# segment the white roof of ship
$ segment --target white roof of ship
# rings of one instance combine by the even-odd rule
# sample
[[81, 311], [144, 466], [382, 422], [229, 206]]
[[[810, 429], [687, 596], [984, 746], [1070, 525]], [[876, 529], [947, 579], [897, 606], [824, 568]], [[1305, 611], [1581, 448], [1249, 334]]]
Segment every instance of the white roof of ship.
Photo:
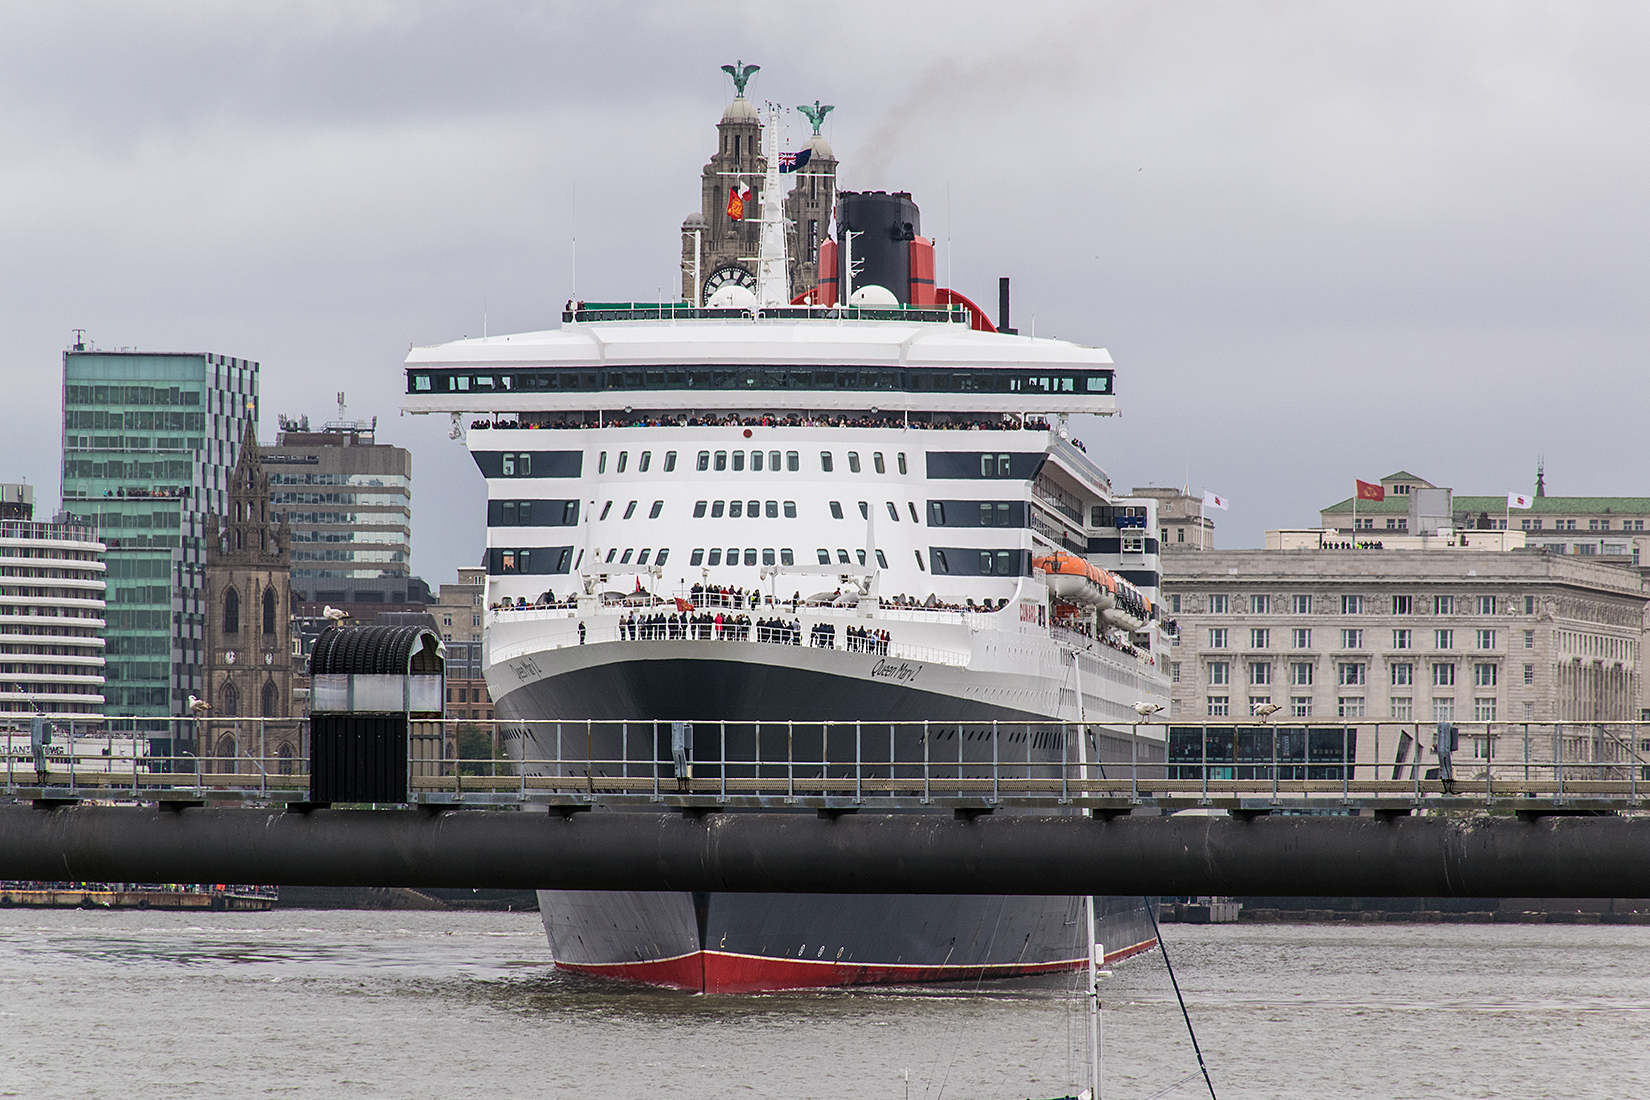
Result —
[[1113, 365], [1108, 351], [1054, 339], [981, 332], [962, 324], [895, 321], [774, 320], [698, 319], [674, 322], [616, 321], [571, 323], [550, 330], [466, 339], [413, 349], [405, 361], [409, 367], [557, 367], [670, 364], [856, 365], [1090, 368]]

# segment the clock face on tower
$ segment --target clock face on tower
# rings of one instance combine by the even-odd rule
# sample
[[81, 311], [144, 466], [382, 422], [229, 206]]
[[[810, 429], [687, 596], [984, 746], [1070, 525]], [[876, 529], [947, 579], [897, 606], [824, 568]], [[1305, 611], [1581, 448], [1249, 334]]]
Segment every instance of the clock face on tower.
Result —
[[719, 289], [728, 285], [739, 285], [755, 293], [757, 285], [755, 276], [747, 270], [737, 265], [726, 265], [715, 269], [706, 279], [702, 290], [706, 300]]

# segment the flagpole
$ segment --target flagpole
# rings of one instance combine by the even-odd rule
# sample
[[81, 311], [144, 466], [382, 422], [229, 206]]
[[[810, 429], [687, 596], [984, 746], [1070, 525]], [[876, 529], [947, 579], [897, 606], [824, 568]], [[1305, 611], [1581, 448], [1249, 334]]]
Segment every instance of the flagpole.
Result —
[[1205, 550], [1204, 543], [1205, 517], [1206, 497], [1200, 502], [1199, 521], [1199, 551]]
[[1352, 500], [1352, 522], [1353, 526], [1352, 545], [1355, 550], [1357, 547], [1357, 516], [1356, 507], [1359, 494], [1357, 479], [1355, 479], [1355, 488]]

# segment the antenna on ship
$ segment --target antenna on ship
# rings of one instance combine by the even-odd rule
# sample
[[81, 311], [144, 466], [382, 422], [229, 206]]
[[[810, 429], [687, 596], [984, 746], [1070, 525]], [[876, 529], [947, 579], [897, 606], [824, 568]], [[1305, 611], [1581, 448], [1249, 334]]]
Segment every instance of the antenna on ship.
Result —
[[763, 307], [788, 305], [791, 299], [779, 169], [778, 108], [769, 104], [767, 131], [765, 135], [766, 167], [761, 204], [761, 232], [758, 262], [758, 304]]

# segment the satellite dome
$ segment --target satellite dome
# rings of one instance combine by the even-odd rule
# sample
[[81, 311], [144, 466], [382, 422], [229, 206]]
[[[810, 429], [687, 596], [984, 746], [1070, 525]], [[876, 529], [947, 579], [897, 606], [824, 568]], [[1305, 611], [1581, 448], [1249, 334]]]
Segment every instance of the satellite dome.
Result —
[[706, 303], [706, 308], [719, 309], [755, 309], [757, 305], [756, 295], [749, 288], [736, 284], [730, 284], [721, 287], [714, 292]]
[[722, 118], [722, 122], [743, 122], [760, 123], [760, 115], [756, 108], [742, 96], [738, 96], [727, 107]]
[[896, 296], [887, 288], [877, 285], [868, 285], [854, 290], [849, 301], [849, 305], [870, 308], [898, 308], [900, 303]]

